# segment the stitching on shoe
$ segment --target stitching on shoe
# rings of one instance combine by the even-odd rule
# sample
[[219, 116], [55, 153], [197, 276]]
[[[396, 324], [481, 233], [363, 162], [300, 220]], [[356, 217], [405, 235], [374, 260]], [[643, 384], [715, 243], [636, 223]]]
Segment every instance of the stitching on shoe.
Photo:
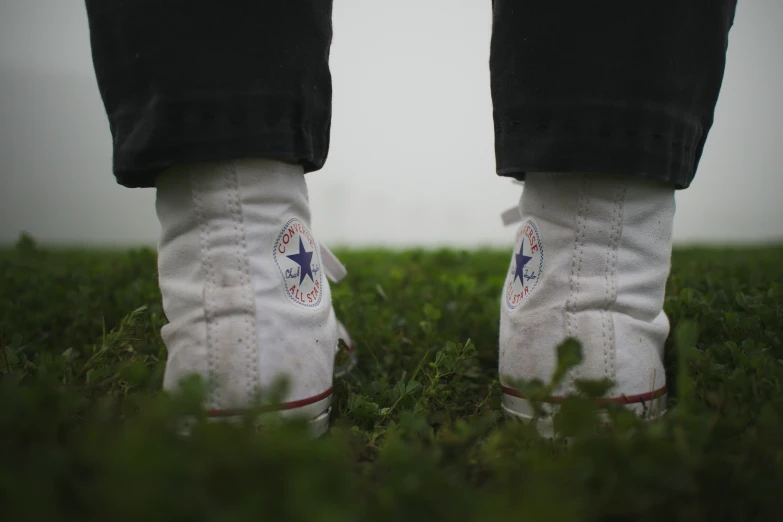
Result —
[[[202, 300], [204, 304], [206, 331], [206, 347], [208, 371], [212, 384], [217, 379], [218, 355], [214, 350], [214, 319], [207, 304], [208, 303], [207, 294], [214, 285], [214, 269], [209, 251], [209, 232], [198, 185], [199, 181], [195, 179], [195, 175], [192, 171], [189, 175], [191, 187], [191, 196], [200, 229], [200, 247], [205, 273], [205, 285]], [[209, 397], [213, 406], [222, 402], [222, 396], [217, 386], [210, 386]]]
[[228, 205], [234, 231], [233, 238], [236, 251], [237, 268], [240, 276], [240, 285], [243, 303], [243, 317], [244, 334], [242, 340], [246, 341], [244, 346], [246, 364], [245, 385], [247, 393], [250, 397], [256, 390], [259, 373], [256, 352], [258, 341], [254, 326], [255, 314], [255, 306], [253, 292], [248, 293], [252, 288], [252, 280], [249, 268], [249, 261], [247, 257], [247, 245], [244, 220], [240, 204], [238, 175], [235, 162], [226, 168], [225, 175], [228, 197]]
[[601, 310], [602, 328], [603, 345], [604, 359], [604, 373], [605, 377], [611, 377], [609, 366], [609, 353], [610, 349], [608, 337], [609, 334], [608, 313], [606, 310]]
[[611, 377], [609, 369], [609, 353], [610, 349], [608, 337], [609, 336], [608, 313], [607, 311], [611, 303], [611, 296], [610, 291], [611, 283], [610, 279], [614, 241], [616, 232], [617, 220], [617, 210], [619, 194], [619, 190], [616, 191], [612, 208], [612, 214], [609, 241], [607, 246], [607, 250], [605, 272], [605, 294], [604, 301], [601, 312], [602, 330], [604, 365], [604, 377]]
[[[590, 186], [588, 178], [583, 174], [581, 174], [580, 192], [581, 192], [575, 219], [575, 226], [576, 232], [572, 259], [570, 289], [570, 293], [566, 305], [567, 336], [571, 337], [575, 337], [575, 314], [577, 306], [577, 297], [579, 293], [581, 284], [580, 279], [584, 245], [586, 222], [587, 209], [590, 201], [589, 186]], [[569, 387], [578, 374], [575, 368], [564, 381]]]
[[627, 191], [627, 182], [623, 182], [622, 186], [615, 191], [609, 240], [607, 252], [605, 275], [605, 298], [601, 313], [602, 319], [602, 331], [604, 350], [604, 376], [614, 378], [616, 369], [615, 364], [616, 356], [614, 352], [615, 348], [614, 329], [609, 310], [616, 301], [617, 295], [617, 260], [622, 227], [622, 222], [624, 203]]
[[605, 274], [605, 290], [604, 301], [601, 308], [602, 335], [603, 347], [604, 376], [609, 378], [609, 348], [607, 336], [608, 335], [607, 312], [610, 302], [610, 285], [611, 287], [610, 277], [612, 253], [612, 247], [614, 243], [614, 239], [617, 213], [617, 207], [619, 191], [615, 191], [615, 193], [612, 210], [611, 224], [606, 253]]
[[576, 296], [578, 292], [578, 286], [579, 271], [581, 264], [581, 253], [582, 241], [584, 240], [585, 218], [583, 213], [586, 196], [584, 192], [584, 184], [582, 184], [580, 197], [578, 201], [574, 228], [576, 232], [575, 235], [571, 264], [570, 287], [569, 296], [566, 305], [566, 310], [568, 315], [567, 322], [567, 335], [572, 336], [574, 332], [573, 319], [573, 314], [576, 308]]
[[[627, 199], [628, 187], [628, 180], [626, 179], [622, 184], [619, 209], [618, 210], [617, 233], [613, 250], [612, 280], [612, 301], [609, 306], [615, 306], [618, 294], [618, 276], [619, 254], [619, 249], [622, 236], [624, 217], [625, 203]], [[616, 340], [613, 321], [611, 327], [610, 333], [611, 337], [610, 341], [614, 347], [611, 354], [611, 370], [613, 378], [616, 374]]]

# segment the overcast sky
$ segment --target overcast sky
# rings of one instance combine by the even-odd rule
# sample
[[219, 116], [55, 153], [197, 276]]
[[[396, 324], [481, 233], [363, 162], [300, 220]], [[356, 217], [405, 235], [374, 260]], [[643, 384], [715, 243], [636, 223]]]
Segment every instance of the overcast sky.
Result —
[[[316, 235], [330, 246], [351, 245], [511, 245], [514, 230], [502, 228], [498, 214], [517, 202], [521, 188], [494, 174], [488, 59], [491, 19], [490, 0], [398, 0], [394, 2], [335, 0], [334, 19], [335, 32], [331, 62], [334, 84], [334, 112], [330, 156], [325, 169], [308, 176]], [[13, 242], [23, 229], [45, 242], [115, 245], [155, 244], [159, 230], [154, 211], [154, 189], [127, 189], [116, 185], [111, 170], [111, 139], [94, 77], [83, 0], [0, 0], [0, 243]], [[678, 243], [708, 242], [727, 243], [783, 240], [783, 101], [783, 3], [779, 0], [740, 0], [730, 41], [725, 78], [715, 120], [695, 182], [690, 190], [678, 193], [675, 238]]]

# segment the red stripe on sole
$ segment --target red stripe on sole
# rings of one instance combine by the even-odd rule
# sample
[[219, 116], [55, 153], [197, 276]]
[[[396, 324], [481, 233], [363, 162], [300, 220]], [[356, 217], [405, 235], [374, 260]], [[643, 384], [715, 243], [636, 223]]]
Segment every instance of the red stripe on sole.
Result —
[[[635, 395], [623, 395], [619, 397], [603, 398], [597, 400], [598, 404], [610, 403], [625, 404], [642, 403], [647, 401], [651, 401], [667, 393], [667, 386], [665, 386], [653, 391]], [[502, 386], [502, 393], [524, 399], [528, 398], [517, 390], [506, 386]], [[543, 402], [560, 404], [564, 401], [564, 397], [555, 396], [553, 397], [547, 397]]]
[[280, 411], [294, 409], [310, 405], [327, 398], [333, 393], [333, 386], [325, 391], [317, 395], [307, 398], [275, 405], [266, 406], [255, 409], [243, 409], [207, 410], [207, 417], [225, 417], [240, 416], [252, 412], [264, 413], [265, 412]]

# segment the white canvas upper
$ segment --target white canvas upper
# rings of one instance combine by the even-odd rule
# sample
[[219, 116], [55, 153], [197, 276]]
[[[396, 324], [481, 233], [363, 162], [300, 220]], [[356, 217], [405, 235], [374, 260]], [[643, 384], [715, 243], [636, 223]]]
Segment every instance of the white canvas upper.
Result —
[[[556, 348], [566, 337], [577, 337], [583, 344], [583, 361], [556, 392], [560, 396], [573, 391], [573, 379], [613, 379], [617, 384], [608, 396], [620, 402], [633, 396], [665, 393], [666, 379], [663, 364], [663, 346], [669, 331], [669, 322], [663, 310], [665, 284], [670, 268], [672, 226], [675, 207], [673, 186], [640, 178], [592, 174], [528, 173], [519, 206], [522, 219], [501, 302], [499, 364], [506, 408], [519, 409], [524, 406], [513, 394], [513, 381], [518, 379], [550, 381], [556, 364]], [[642, 402], [631, 400], [631, 407], [643, 411]]]
[[227, 162], [179, 166], [158, 175], [156, 208], [161, 227], [158, 255], [159, 278], [164, 310], [170, 322], [161, 331], [169, 353], [163, 387], [172, 390], [182, 378], [195, 373], [210, 379], [214, 390], [209, 399], [208, 409], [218, 414], [248, 407], [258, 391], [270, 387], [281, 375], [289, 379], [289, 390], [285, 399], [290, 410], [316, 417], [329, 407], [338, 334], [329, 285], [321, 260], [320, 249], [311, 232], [307, 189], [302, 167], [272, 160], [250, 159]]

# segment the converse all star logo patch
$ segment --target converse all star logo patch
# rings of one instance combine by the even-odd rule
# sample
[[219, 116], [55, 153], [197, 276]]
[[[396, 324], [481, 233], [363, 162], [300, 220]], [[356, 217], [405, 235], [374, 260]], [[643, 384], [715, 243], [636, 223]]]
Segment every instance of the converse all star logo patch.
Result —
[[511, 263], [504, 290], [506, 302], [511, 309], [515, 309], [526, 299], [539, 283], [544, 266], [544, 249], [536, 223], [532, 219], [528, 219], [522, 225], [519, 230]]
[[273, 247], [273, 256], [281, 274], [287, 295], [292, 302], [298, 305], [306, 307], [314, 307], [321, 303], [323, 284], [320, 255], [315, 241], [309, 229], [297, 218], [292, 218], [284, 225], [278, 235]]

